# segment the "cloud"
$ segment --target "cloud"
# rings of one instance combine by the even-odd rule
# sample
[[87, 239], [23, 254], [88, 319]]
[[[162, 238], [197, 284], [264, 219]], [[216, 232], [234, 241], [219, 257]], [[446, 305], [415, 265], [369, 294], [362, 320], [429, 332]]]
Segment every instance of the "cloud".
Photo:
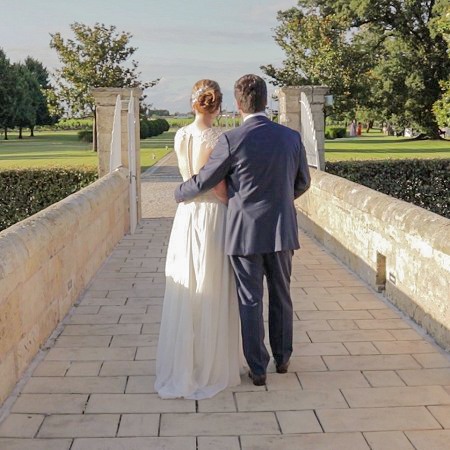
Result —
[[276, 12], [296, 5], [296, 0], [191, 0], [165, 0], [161, 2], [145, 0], [135, 0], [129, 9], [124, 9], [124, 5], [110, 0], [77, 0], [77, 8], [68, 9], [65, 0], [45, 0], [36, 7], [36, 0], [16, 0], [8, 4], [8, 18], [0, 29], [0, 42], [8, 57], [13, 61], [24, 60], [29, 54], [41, 61], [51, 72], [60, 65], [56, 52], [49, 48], [50, 34], [59, 30], [65, 38], [71, 38], [70, 24], [76, 21], [90, 25], [96, 22], [116, 25], [118, 31], [129, 31], [133, 36], [131, 44], [139, 48], [134, 57], [138, 62], [142, 80], [150, 81], [162, 76], [161, 83], [147, 92], [150, 102], [159, 107], [171, 110], [187, 110], [189, 106], [189, 95], [192, 85], [200, 78], [212, 78], [219, 82], [224, 92], [225, 103], [232, 105], [232, 87], [236, 79], [244, 73], [260, 73], [259, 65], [271, 63], [279, 66], [283, 58], [282, 52], [273, 40], [273, 29], [276, 25]]
[[171, 43], [194, 44], [200, 44], [205, 46], [209, 46], [218, 44], [230, 46], [229, 45], [241, 44], [244, 42], [252, 42], [265, 41], [269, 34], [264, 30], [238, 30], [231, 32], [230, 31], [218, 30], [212, 25], [198, 29], [193, 29], [187, 25], [182, 27], [165, 27], [153, 28], [150, 37], [147, 29], [142, 29], [135, 32], [134, 37], [137, 42], [145, 42], [152, 43], [156, 37], [159, 43], [163, 42], [166, 45]]
[[261, 2], [257, 5], [253, 5], [251, 8], [251, 16], [255, 19], [259, 21], [263, 20], [269, 22], [274, 22], [273, 18], [276, 18], [278, 11], [285, 10], [292, 8], [297, 6], [297, 1], [293, 0], [271, 0], [270, 2], [266, 3]]

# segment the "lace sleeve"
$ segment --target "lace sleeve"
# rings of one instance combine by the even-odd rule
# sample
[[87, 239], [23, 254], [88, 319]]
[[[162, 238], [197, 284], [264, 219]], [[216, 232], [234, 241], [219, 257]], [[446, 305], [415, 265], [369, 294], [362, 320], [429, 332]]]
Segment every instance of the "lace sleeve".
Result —
[[203, 135], [203, 139], [206, 144], [207, 148], [211, 150], [214, 149], [214, 148], [217, 143], [222, 132], [219, 128], [211, 128], [207, 130], [206, 130]]

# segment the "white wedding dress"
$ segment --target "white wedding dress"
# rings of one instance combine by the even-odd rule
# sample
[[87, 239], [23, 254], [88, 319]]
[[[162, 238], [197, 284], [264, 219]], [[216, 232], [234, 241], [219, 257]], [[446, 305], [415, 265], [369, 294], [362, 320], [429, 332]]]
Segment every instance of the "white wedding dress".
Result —
[[[166, 263], [166, 285], [157, 354], [155, 388], [161, 398], [173, 398], [202, 399], [210, 397], [229, 386], [239, 384], [242, 355], [240, 348], [240, 337], [238, 303], [232, 270], [224, 248], [227, 207], [216, 198], [211, 190], [188, 202], [180, 203], [176, 212], [169, 242]], [[187, 180], [205, 164], [219, 136], [219, 132], [213, 129], [201, 131], [193, 124], [182, 128], [176, 133], [174, 146], [182, 179]]]

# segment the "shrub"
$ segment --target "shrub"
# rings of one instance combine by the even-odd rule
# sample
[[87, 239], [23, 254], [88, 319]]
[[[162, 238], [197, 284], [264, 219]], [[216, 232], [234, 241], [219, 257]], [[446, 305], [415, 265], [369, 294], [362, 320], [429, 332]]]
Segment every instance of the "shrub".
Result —
[[158, 119], [161, 121], [163, 132], [169, 131], [170, 127], [170, 126], [169, 122], [165, 119]]
[[97, 170], [89, 168], [55, 168], [53, 169], [32, 169], [6, 170], [0, 171], [0, 211], [0, 231], [16, 223], [63, 199], [73, 193], [90, 184], [97, 179]]
[[170, 126], [176, 128], [180, 128], [189, 124], [193, 122], [194, 116], [192, 115], [193, 116], [182, 118], [168, 118], [168, 122]]
[[79, 118], [77, 119], [61, 119], [56, 123], [52, 125], [38, 126], [37, 125], [36, 129], [41, 130], [79, 130], [91, 128], [92, 130], [93, 124], [93, 118]]
[[142, 117], [140, 121], [141, 129], [141, 139], [144, 139], [148, 137], [158, 136], [164, 132], [169, 130], [170, 126], [168, 122], [164, 119], [158, 119], [150, 120], [146, 117]]
[[91, 130], [82, 130], [78, 132], [78, 139], [82, 141], [92, 143], [93, 141], [93, 131]]
[[327, 162], [325, 170], [330, 173], [345, 178], [396, 198], [409, 202], [450, 219], [450, 197], [449, 193], [450, 179], [450, 159], [410, 159], [408, 160], [366, 161], [353, 161]]
[[146, 139], [149, 135], [149, 130], [148, 119], [144, 118], [140, 120], [140, 139]]
[[346, 136], [346, 128], [342, 127], [326, 127], [325, 134], [325, 138], [327, 139], [331, 139], [342, 138]]

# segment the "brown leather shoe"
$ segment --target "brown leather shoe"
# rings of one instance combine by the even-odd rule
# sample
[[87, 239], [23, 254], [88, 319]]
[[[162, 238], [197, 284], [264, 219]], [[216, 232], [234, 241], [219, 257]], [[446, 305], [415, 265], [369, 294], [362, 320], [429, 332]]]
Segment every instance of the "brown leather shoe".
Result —
[[249, 373], [249, 378], [251, 378], [253, 382], [254, 385], [258, 386], [262, 386], [266, 385], [266, 376], [265, 374], [259, 375], [253, 374], [250, 370]]
[[289, 359], [286, 363], [278, 365], [276, 365], [276, 372], [282, 374], [284, 374], [288, 372], [288, 368], [290, 363]]

